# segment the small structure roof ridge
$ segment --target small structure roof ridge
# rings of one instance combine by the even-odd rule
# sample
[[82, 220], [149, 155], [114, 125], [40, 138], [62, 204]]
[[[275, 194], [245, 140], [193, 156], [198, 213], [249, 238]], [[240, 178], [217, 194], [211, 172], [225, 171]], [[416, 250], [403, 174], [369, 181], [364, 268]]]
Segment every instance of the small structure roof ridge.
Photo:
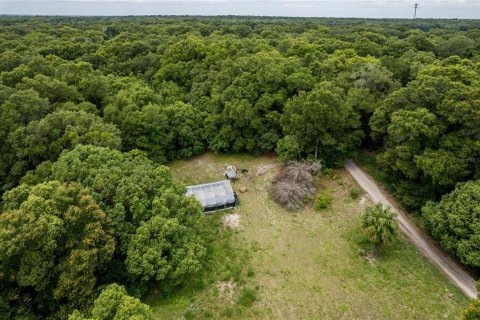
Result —
[[198, 188], [209, 185], [222, 184], [230, 184], [230, 180], [224, 179], [219, 181], [206, 183], [193, 185], [192, 186], [188, 186], [186, 187], [187, 189], [192, 188]]

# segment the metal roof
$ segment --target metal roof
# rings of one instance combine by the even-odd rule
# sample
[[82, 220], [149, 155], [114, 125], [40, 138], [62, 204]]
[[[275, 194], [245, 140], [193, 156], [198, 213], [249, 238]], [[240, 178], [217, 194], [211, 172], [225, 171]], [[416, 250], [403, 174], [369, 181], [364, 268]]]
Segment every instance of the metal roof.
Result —
[[201, 205], [204, 209], [222, 206], [229, 204], [235, 203], [235, 196], [231, 184], [229, 180], [224, 180], [216, 182], [197, 185], [187, 187], [186, 195], [189, 196], [193, 195], [199, 201]]

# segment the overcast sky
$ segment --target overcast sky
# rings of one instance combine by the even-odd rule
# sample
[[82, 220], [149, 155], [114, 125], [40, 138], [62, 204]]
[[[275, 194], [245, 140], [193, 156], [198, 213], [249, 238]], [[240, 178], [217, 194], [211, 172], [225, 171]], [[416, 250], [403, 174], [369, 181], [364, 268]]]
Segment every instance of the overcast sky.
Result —
[[192, 15], [242, 15], [275, 16], [328, 17], [394, 18], [413, 18], [414, 3], [419, 3], [417, 17], [422, 18], [453, 18], [480, 19], [480, 0], [103, 0], [99, 1], [93, 0], [0, 0], [0, 14], [53, 15]]

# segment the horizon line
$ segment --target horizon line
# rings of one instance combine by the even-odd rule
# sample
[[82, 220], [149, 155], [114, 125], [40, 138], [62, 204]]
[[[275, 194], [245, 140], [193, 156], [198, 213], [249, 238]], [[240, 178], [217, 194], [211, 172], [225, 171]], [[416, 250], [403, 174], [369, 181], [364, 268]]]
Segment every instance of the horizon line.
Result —
[[[480, 18], [416, 18], [414, 19], [410, 17], [366, 17], [344, 16], [339, 17], [329, 16], [300, 16], [258, 15], [253, 15], [223, 14], [219, 15], [201, 14], [140, 14], [118, 15], [87, 15], [53, 14], [34, 14], [18, 13], [20, 14], [12, 13], [0, 13], [0, 17], [69, 17], [80, 18], [84, 17], [89, 18], [124, 17], [184, 17], [182, 18], [191, 17], [200, 17], [207, 18], [209, 17], [213, 18], [218, 17], [243, 18], [241, 17], [250, 18], [282, 18], [305, 19], [347, 19], [370, 20], [405, 20], [409, 21], [430, 20], [480, 20]], [[199, 2], [204, 0], [195, 0]], [[186, 2], [190, 0], [182, 0]], [[54, 1], [46, 0], [52, 2]]]

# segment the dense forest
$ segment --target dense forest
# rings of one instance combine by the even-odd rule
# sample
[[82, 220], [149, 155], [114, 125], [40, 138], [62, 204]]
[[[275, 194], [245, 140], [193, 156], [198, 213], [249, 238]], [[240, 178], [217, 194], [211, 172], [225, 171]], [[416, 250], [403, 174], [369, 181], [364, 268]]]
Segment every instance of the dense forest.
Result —
[[281, 160], [319, 158], [329, 167], [339, 166], [361, 148], [376, 152], [378, 165], [390, 176], [397, 199], [424, 224], [426, 230], [465, 265], [480, 269], [480, 31], [479, 20], [395, 20], [161, 17], [89, 18], [1, 17], [0, 24], [0, 190], [2, 196], [0, 220], [0, 319], [87, 319], [113, 319], [148, 318], [148, 309], [137, 299], [155, 282], [167, 291], [180, 287], [186, 276], [199, 272], [206, 254], [205, 242], [198, 228], [204, 214], [197, 201], [184, 196], [184, 187], [173, 180], [166, 163], [210, 151], [234, 153], [277, 153]]

